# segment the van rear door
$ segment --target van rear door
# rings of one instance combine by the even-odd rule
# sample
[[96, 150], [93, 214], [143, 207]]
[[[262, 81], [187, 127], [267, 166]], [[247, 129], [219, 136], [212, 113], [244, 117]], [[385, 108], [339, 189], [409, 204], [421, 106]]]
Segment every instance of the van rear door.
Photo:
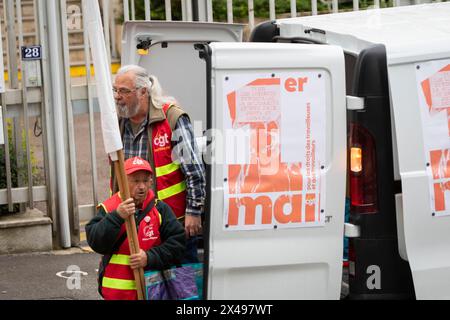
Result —
[[397, 140], [399, 165], [403, 192], [398, 197], [398, 214], [403, 220], [402, 229], [406, 251], [404, 255], [411, 267], [417, 299], [450, 299], [450, 256], [449, 252], [450, 236], [450, 77], [450, 44], [440, 40], [435, 47], [429, 45], [425, 47], [434, 54], [418, 56], [417, 51], [411, 50], [410, 56], [402, 59], [391, 59], [388, 69], [391, 95]]
[[206, 297], [212, 299], [340, 299], [342, 272], [346, 158], [346, 113], [344, 56], [341, 48], [334, 46], [262, 43], [211, 43], [201, 49], [206, 60], [209, 89], [208, 128], [209, 144], [208, 173], [210, 188], [207, 244], [204, 257], [208, 263]]

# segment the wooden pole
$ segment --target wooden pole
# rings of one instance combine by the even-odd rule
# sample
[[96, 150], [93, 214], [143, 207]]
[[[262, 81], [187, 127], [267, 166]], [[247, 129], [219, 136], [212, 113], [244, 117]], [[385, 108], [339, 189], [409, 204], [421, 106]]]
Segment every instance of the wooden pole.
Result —
[[[130, 198], [130, 193], [127, 179], [124, 168], [124, 158], [123, 149], [116, 152], [118, 156], [118, 161], [114, 162], [115, 173], [117, 178], [120, 194], [123, 200]], [[140, 250], [138, 241], [136, 224], [135, 220], [134, 215], [130, 215], [125, 221], [127, 236], [129, 244], [131, 254], [137, 254]], [[136, 286], [138, 296], [138, 300], [145, 300], [145, 291], [144, 272], [142, 268], [133, 270]]]

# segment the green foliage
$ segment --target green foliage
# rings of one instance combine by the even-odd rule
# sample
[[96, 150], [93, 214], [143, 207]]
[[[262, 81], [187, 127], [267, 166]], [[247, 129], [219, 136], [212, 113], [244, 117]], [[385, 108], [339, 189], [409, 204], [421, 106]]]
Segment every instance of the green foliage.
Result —
[[[165, 13], [165, 0], [151, 0], [151, 20], [166, 20]], [[171, 0], [171, 8], [172, 20], [182, 20], [181, 5], [181, 0]], [[145, 20], [145, 4], [144, 0], [135, 0], [135, 8], [136, 20]], [[130, 16], [131, 14], [131, 7], [130, 9]]]
[[[11, 173], [12, 185], [13, 187], [18, 185], [18, 178], [23, 168], [18, 168], [16, 164], [15, 150], [12, 139], [12, 125], [10, 121], [8, 121], [8, 137], [9, 153], [11, 165]], [[0, 189], [4, 189], [7, 187], [6, 164], [5, 150], [6, 144], [0, 148]]]
[[[247, 22], [248, 18], [248, 0], [233, 0], [232, 4], [233, 8], [233, 17], [235, 22]], [[227, 22], [227, 0], [212, 0], [214, 22]], [[165, 0], [151, 0], [151, 20], [165, 20]], [[255, 18], [269, 19], [269, 0], [254, 0], [254, 12]], [[290, 13], [290, 0], [275, 0], [275, 8], [277, 16]], [[182, 20], [181, 5], [181, 0], [171, 0], [172, 20]], [[145, 20], [145, 4], [144, 0], [135, 0], [135, 4], [136, 20]], [[311, 0], [296, 0], [297, 12], [311, 12]], [[331, 4], [332, 0], [324, 1], [318, 0], [317, 4], [319, 12], [328, 13], [331, 8]], [[344, 11], [353, 9], [353, 0], [347, 0], [345, 1], [339, 1], [339, 9]], [[360, 0], [359, 5], [360, 9], [366, 9], [374, 5], [374, 0]], [[380, 8], [393, 7], [393, 0], [380, 0]]]
[[[248, 0], [233, 0], [233, 16], [235, 21], [247, 21], [248, 17]], [[215, 22], [225, 22], [227, 19], [227, 0], [213, 0], [213, 13]], [[151, 20], [165, 20], [165, 0], [151, 0]], [[254, 0], [255, 18], [265, 18], [269, 19], [269, 0]], [[171, 0], [172, 20], [182, 20], [181, 5], [181, 0]], [[276, 0], [276, 15], [290, 13], [290, 0]], [[136, 20], [145, 20], [145, 4], [144, 0], [135, 0]], [[311, 0], [296, 0], [297, 8], [297, 12], [311, 11]], [[325, 10], [328, 7], [318, 0], [318, 11]]]
[[[366, 9], [373, 8], [374, 6], [374, 1], [372, 0], [359, 0], [359, 7], [361, 10]], [[380, 0], [380, 8], [393, 7], [393, 0]], [[353, 7], [353, 3], [354, 2], [350, 1], [349, 2], [341, 4], [340, 2], [339, 6], [339, 9], [352, 9]]]
[[[235, 21], [247, 21], [248, 17], [248, 0], [233, 0], [233, 16]], [[254, 14], [256, 18], [265, 18], [269, 19], [270, 15], [269, 8], [269, 0], [254, 0]], [[214, 21], [226, 21], [227, 17], [226, 0], [217, 0], [213, 2]], [[277, 0], [275, 3], [275, 7], [276, 15], [290, 13], [290, 0]], [[307, 12], [311, 11], [311, 1], [307, 0], [296, 0], [297, 12]], [[318, 10], [322, 10], [326, 9], [326, 6], [320, 2], [318, 2]]]
[[[27, 181], [27, 169], [26, 156], [25, 130], [22, 130], [22, 143], [21, 147], [24, 158], [20, 167], [17, 163], [17, 156], [12, 137], [13, 137], [13, 128], [12, 121], [7, 120], [9, 155], [10, 159], [11, 179], [12, 188], [15, 188], [19, 186], [19, 181]], [[6, 144], [0, 147], [0, 189], [7, 189], [7, 180], [5, 148]], [[32, 172], [32, 176], [38, 180], [40, 180], [40, 172], [37, 164], [37, 160], [32, 149], [31, 149], [30, 153]], [[8, 205], [0, 205], [0, 215], [3, 214], [9, 213], [8, 209]], [[13, 207], [15, 212], [19, 211], [19, 205], [17, 204]]]

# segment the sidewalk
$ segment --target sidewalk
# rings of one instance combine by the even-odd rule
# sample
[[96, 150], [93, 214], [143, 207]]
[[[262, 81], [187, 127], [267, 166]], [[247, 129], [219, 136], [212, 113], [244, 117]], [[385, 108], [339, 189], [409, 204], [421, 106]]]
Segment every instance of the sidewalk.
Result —
[[85, 228], [86, 224], [90, 221], [81, 221], [80, 224], [80, 248], [85, 252], [94, 253], [94, 252], [90, 247], [87, 242], [86, 237], [86, 233]]
[[[44, 253], [25, 254], [15, 255], [4, 255], [0, 256], [0, 300], [99, 300], [101, 298], [97, 292], [97, 272], [100, 255], [93, 253], [87, 253], [78, 248], [72, 248], [67, 250]], [[68, 273], [67, 270], [73, 270]]]

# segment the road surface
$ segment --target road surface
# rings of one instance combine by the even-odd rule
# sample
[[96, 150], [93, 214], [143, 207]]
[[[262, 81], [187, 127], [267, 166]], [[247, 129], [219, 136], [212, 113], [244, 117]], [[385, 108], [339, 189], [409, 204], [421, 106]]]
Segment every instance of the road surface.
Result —
[[9, 255], [0, 255], [0, 300], [99, 300], [101, 298], [97, 292], [97, 271], [100, 255], [93, 253], [84, 253], [79, 249], [69, 249], [71, 250], [57, 251], [48, 253]]

